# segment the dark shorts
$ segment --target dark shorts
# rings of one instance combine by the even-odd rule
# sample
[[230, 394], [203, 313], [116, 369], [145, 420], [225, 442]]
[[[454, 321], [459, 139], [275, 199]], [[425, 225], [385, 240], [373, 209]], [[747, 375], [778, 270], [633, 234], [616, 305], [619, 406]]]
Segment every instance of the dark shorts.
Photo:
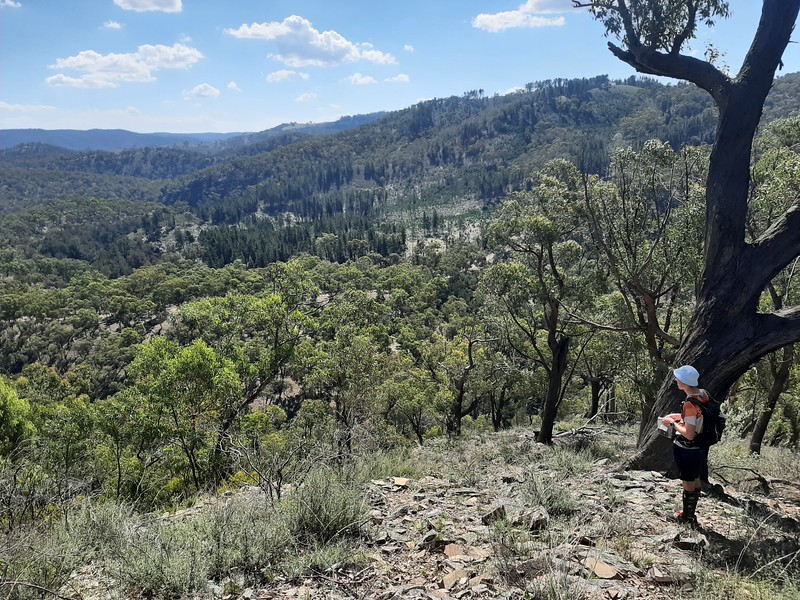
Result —
[[674, 458], [679, 474], [679, 478], [683, 481], [694, 481], [701, 478], [701, 474], [707, 478], [708, 449], [704, 448], [688, 449], [673, 443]]

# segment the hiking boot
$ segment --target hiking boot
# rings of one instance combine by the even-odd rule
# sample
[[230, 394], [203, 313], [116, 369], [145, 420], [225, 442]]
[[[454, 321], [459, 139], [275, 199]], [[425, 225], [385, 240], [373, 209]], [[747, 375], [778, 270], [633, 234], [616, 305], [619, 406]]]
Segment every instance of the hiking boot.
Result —
[[698, 502], [701, 494], [701, 489], [691, 491], [683, 490], [682, 494], [683, 506], [683, 510], [678, 511], [667, 516], [667, 520], [681, 524], [686, 524], [693, 528], [697, 528], [699, 526], [695, 515]]

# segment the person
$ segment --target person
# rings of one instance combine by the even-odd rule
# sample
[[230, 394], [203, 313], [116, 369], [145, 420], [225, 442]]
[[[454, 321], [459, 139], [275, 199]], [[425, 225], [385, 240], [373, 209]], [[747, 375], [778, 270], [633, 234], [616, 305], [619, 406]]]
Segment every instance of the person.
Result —
[[697, 527], [696, 510], [702, 487], [701, 477], [708, 478], [708, 448], [702, 448], [693, 443], [695, 436], [701, 432], [703, 427], [703, 417], [701, 407], [692, 402], [693, 398], [702, 403], [707, 403], [710, 397], [707, 391], [698, 387], [700, 374], [692, 365], [683, 365], [673, 371], [677, 387], [686, 394], [686, 399], [683, 403], [681, 412], [669, 414], [662, 418], [663, 425], [674, 428], [673, 451], [674, 459], [682, 484], [682, 495], [683, 505], [682, 510], [669, 514], [666, 518], [670, 521]]

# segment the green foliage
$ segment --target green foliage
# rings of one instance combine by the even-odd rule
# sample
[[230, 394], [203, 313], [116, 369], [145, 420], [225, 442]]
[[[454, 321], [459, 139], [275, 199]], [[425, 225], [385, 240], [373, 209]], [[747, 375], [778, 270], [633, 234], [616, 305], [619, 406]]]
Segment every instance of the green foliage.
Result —
[[[184, 344], [201, 339], [223, 357], [230, 361], [242, 384], [244, 400], [253, 401], [263, 393], [267, 393], [292, 359], [297, 342], [315, 326], [314, 320], [309, 313], [300, 303], [307, 299], [308, 292], [298, 294], [296, 290], [287, 290], [287, 300], [279, 291], [260, 297], [238, 294], [230, 294], [221, 298], [208, 298], [184, 304], [171, 318], [172, 327], [168, 333], [170, 337]], [[236, 416], [245, 406], [232, 406], [228, 421]]]
[[[18, 213], [0, 233], [11, 239], [11, 246], [46, 256], [65, 257], [89, 262], [112, 277], [130, 273], [133, 268], [176, 258], [172, 251], [191, 257], [199, 255], [216, 268], [238, 259], [251, 266], [263, 266], [308, 251], [330, 260], [342, 261], [372, 254], [386, 258], [405, 252], [408, 226], [398, 226], [396, 217], [419, 221], [428, 232], [441, 232], [445, 212], [462, 211], [465, 200], [476, 197], [484, 208], [511, 191], [522, 191], [529, 173], [556, 158], [569, 158], [593, 173], [604, 170], [608, 152], [617, 144], [637, 144], [649, 136], [668, 140], [674, 147], [711, 141], [716, 121], [708, 100], [688, 86], [662, 86], [647, 80], [610, 81], [603, 76], [584, 80], [555, 80], [531, 83], [524, 92], [488, 98], [480, 94], [431, 100], [326, 138], [286, 137], [279, 143], [246, 147], [237, 155], [223, 152], [213, 157], [188, 150], [158, 148], [114, 153], [89, 152], [20, 161], [8, 154], [0, 160], [7, 184], [3, 206]], [[140, 201], [160, 201], [162, 209]], [[83, 189], [89, 191], [96, 200], [83, 197]], [[146, 178], [174, 178], [165, 182]], [[118, 210], [121, 220], [109, 215]]]
[[4, 378], [0, 376], [0, 456], [5, 457], [13, 454], [23, 441], [32, 436], [35, 431], [34, 425], [31, 419], [31, 409], [29, 403], [23, 398], [19, 398], [16, 389]]
[[[712, 134], [717, 120], [709, 101], [688, 85], [665, 86], [646, 80], [611, 81], [601, 79], [545, 82], [509, 96], [486, 98], [480, 92], [429, 101], [324, 140], [300, 137], [214, 156], [151, 152], [48, 157], [2, 165], [9, 176], [0, 232], [0, 523], [8, 533], [0, 560], [6, 575], [57, 588], [78, 561], [93, 562], [127, 589], [153, 596], [186, 596], [242, 572], [247, 581], [311, 576], [336, 563], [362, 560], [351, 547], [366, 516], [362, 485], [373, 478], [441, 476], [441, 465], [421, 461], [417, 446], [444, 449], [463, 433], [473, 442], [450, 473], [469, 486], [493, 459], [528, 465], [530, 443], [490, 456], [480, 443], [487, 432], [535, 419], [557, 431], [584, 425], [583, 415], [558, 425], [558, 412], [596, 410], [637, 416], [683, 335], [699, 277], [708, 147]], [[776, 121], [762, 133], [754, 166], [749, 238], [754, 242], [797, 200], [797, 117]], [[525, 500], [559, 517], [572, 516], [581, 504], [551, 472], [589, 473], [597, 460], [616, 457], [622, 449], [582, 437], [544, 450], [522, 485]], [[751, 428], [777, 378], [774, 361], [754, 367], [728, 410], [732, 431]], [[797, 373], [791, 372], [777, 398], [766, 442], [796, 447], [800, 440]], [[796, 467], [768, 446], [757, 460], [737, 444], [721, 445], [719, 462], [790, 480]], [[197, 492], [235, 490], [233, 498], [168, 519], [144, 520], [134, 512], [190, 505]], [[773, 311], [798, 291], [789, 268], [761, 298], [762, 310]], [[500, 530], [497, 543], [515, 569], [524, 540]], [[77, 180], [117, 190], [98, 200], [62, 188]], [[661, 45], [682, 18], [676, 6], [660, 30], [638, 32]], [[111, 179], [120, 172], [147, 177], [186, 175], [166, 183]], [[703, 19], [722, 15], [722, 3], [707, 2], [698, 9]], [[787, 76], [774, 89], [790, 98], [800, 78]], [[636, 11], [657, 11], [655, 3], [639, 3]], [[35, 550], [24, 556], [25, 532]], [[155, 165], [158, 155], [180, 164]], [[309, 553], [284, 560], [296, 547]]]
[[[687, 322], [699, 273], [707, 147], [677, 147], [710, 139], [709, 103], [690, 86], [664, 86], [648, 80], [610, 81], [603, 77], [590, 80], [553, 80], [501, 98], [478, 93], [427, 102], [326, 139], [308, 139], [214, 157], [202, 172], [183, 162], [188, 175], [163, 187], [162, 204], [58, 194], [7, 206], [0, 225], [0, 362], [0, 446], [3, 481], [20, 481], [4, 492], [5, 522], [12, 529], [50, 512], [70, 521], [69, 498], [88, 493], [143, 508], [173, 506], [202, 491], [255, 483], [277, 504], [285, 499], [286, 484], [302, 485], [313, 461], [325, 456], [352, 457], [430, 443], [435, 436], [502, 430], [517, 421], [553, 426], [560, 410], [582, 414], [594, 399], [598, 409], [637, 415]], [[796, 118], [778, 121], [764, 130], [753, 172], [752, 240], [768, 228], [796, 196]], [[96, 154], [33, 160], [53, 178], [62, 170], [157, 174], [149, 160], [158, 153], [114, 157]], [[789, 378], [767, 440], [796, 446], [799, 432], [796, 395]], [[795, 294], [789, 271], [776, 279], [762, 306]], [[764, 402], [752, 394], [731, 415], [741, 429]], [[564, 459], [575, 470], [608, 452], [587, 447], [588, 456]], [[796, 77], [777, 82], [776, 90], [795, 89]], [[644, 127], [662, 140], [645, 140]], [[758, 384], [768, 384], [766, 362]]]
[[[604, 0], [590, 4], [589, 10], [595, 18], [601, 21], [606, 29], [607, 35], [611, 35], [621, 40], [626, 47], [636, 47], [640, 45], [649, 49], [678, 54], [696, 36], [698, 25], [712, 27], [716, 19], [729, 17], [730, 11], [728, 2], [721, 0], [704, 0], [694, 3], [686, 3], [679, 0], [649, 0], [631, 3], [620, 3], [616, 0]], [[634, 29], [626, 29], [623, 20], [623, 12], [627, 12]]]
[[224, 441], [220, 436], [226, 422], [236, 418], [238, 409], [242, 402], [241, 383], [232, 362], [216, 353], [200, 339], [185, 347], [163, 338], [156, 338], [142, 345], [130, 368], [136, 391], [142, 402], [142, 406], [152, 423], [158, 423], [161, 430], [156, 435], [163, 445], [164, 451], [173, 457], [175, 474], [183, 473], [190, 476], [185, 483], [187, 489], [201, 490], [207, 486], [219, 483], [228, 468], [222, 451]]
[[3, 591], [8, 597], [22, 600], [42, 598], [41, 590], [24, 585], [28, 583], [50, 590], [56, 590], [67, 581], [70, 574], [74, 569], [84, 565], [90, 557], [91, 553], [80, 538], [73, 535], [59, 524], [52, 526], [44, 523], [12, 534], [5, 534], [0, 542], [0, 563], [3, 575]]
[[212, 541], [206, 520], [194, 519], [184, 522], [157, 522], [148, 527], [133, 531], [123, 553], [124, 560], [111, 565], [111, 574], [125, 587], [142, 590], [146, 593], [159, 597], [174, 597], [187, 593], [204, 591], [207, 584], [206, 574], [210, 572], [214, 556], [211, 551]]
[[330, 416], [316, 403], [307, 400], [291, 423], [286, 423], [286, 413], [277, 406], [269, 406], [264, 409], [247, 414], [242, 417], [240, 431], [232, 435], [230, 450], [233, 456], [234, 464], [240, 469], [239, 473], [249, 473], [245, 480], [260, 487], [267, 495], [273, 506], [282, 499], [283, 488], [286, 484], [299, 485], [317, 462], [330, 455], [334, 424]]

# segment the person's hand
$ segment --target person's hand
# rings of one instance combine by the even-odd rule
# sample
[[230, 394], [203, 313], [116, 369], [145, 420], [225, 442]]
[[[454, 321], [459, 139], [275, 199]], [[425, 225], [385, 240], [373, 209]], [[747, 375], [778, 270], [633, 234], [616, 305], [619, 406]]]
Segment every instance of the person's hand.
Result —
[[668, 427], [674, 425], [675, 421], [669, 415], [662, 418], [662, 424]]

